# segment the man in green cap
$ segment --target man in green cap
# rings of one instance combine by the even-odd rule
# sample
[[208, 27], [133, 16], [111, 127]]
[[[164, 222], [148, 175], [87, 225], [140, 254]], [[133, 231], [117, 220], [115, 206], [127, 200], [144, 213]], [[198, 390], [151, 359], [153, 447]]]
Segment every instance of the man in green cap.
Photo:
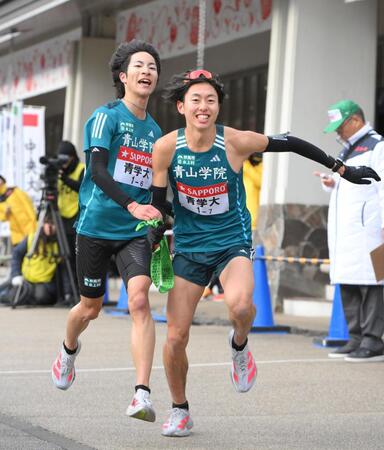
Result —
[[[329, 133], [335, 131], [344, 139], [344, 137], [339, 133], [343, 133], [343, 123], [347, 124], [351, 121], [354, 116], [362, 118], [362, 126], [365, 123], [364, 114], [360, 106], [351, 100], [343, 100], [329, 107], [328, 113], [329, 123], [324, 130], [325, 133]], [[348, 139], [348, 136], [345, 137]]]
[[[357, 185], [346, 182], [336, 173], [329, 175], [315, 171], [315, 175], [320, 176], [323, 188], [331, 193], [328, 217], [328, 240], [330, 259], [330, 278], [332, 284], [340, 284], [342, 300], [349, 331], [349, 340], [346, 345], [329, 354], [333, 358], [343, 358], [348, 362], [384, 361], [384, 344], [382, 339], [384, 328], [383, 282], [377, 282], [370, 257], [370, 252], [384, 242], [384, 187], [383, 182], [367, 185]], [[323, 131], [327, 133], [336, 132], [344, 146], [338, 157], [352, 167], [364, 165], [371, 167], [383, 178], [384, 172], [384, 140], [365, 120], [363, 111], [359, 105], [351, 100], [342, 100], [328, 108], [329, 123]]]

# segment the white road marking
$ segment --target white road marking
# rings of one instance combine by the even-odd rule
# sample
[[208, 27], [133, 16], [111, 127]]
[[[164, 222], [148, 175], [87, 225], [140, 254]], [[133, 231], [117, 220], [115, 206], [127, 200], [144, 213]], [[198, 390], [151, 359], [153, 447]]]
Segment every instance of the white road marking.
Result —
[[[333, 359], [323, 358], [319, 359], [313, 358], [315, 359], [297, 359], [275, 360], [256, 361], [256, 365], [285, 364], [295, 364], [318, 363], [325, 363], [344, 362], [343, 358], [337, 359]], [[98, 368], [76, 369], [76, 373], [91, 373], [114, 372], [135, 371], [134, 367], [118, 367], [114, 368]], [[22, 375], [43, 374], [50, 373], [50, 370], [42, 369], [40, 370], [0, 370], [0, 375]], [[232, 362], [219, 362], [215, 363], [202, 363], [190, 364], [188, 368], [218, 367], [221, 366], [230, 366]], [[153, 366], [152, 370], [163, 370], [165, 366]]]

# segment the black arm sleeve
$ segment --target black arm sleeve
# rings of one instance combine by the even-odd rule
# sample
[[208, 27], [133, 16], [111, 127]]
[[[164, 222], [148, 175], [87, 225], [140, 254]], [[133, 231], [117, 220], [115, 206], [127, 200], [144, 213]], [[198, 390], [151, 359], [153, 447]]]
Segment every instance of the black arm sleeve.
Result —
[[167, 203], [166, 199], [167, 191], [167, 187], [159, 187], [152, 185], [150, 189], [152, 196], [151, 205], [158, 209], [161, 213], [163, 217], [163, 220], [165, 220], [165, 216], [170, 214], [167, 210]]
[[128, 204], [134, 201], [123, 191], [119, 187], [107, 170], [108, 162], [108, 150], [99, 148], [94, 152], [90, 149], [91, 154], [90, 155], [91, 177], [92, 181], [109, 197], [126, 210]]
[[151, 204], [156, 207], [162, 208], [165, 206], [167, 191], [167, 187], [159, 187], [152, 185], [150, 189], [152, 193], [152, 199]]
[[293, 152], [307, 158], [317, 162], [331, 169], [335, 166], [336, 160], [332, 156], [328, 155], [322, 150], [314, 145], [306, 141], [296, 137], [285, 134], [281, 134], [283, 135], [268, 136], [269, 142], [264, 152]]

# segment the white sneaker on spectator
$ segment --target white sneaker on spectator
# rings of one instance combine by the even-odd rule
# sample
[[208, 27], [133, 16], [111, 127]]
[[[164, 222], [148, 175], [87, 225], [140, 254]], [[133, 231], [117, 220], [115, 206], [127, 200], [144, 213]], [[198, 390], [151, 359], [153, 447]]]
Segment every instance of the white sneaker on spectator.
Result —
[[133, 398], [130, 404], [127, 409], [126, 414], [131, 417], [146, 421], [153, 422], [155, 421], [156, 415], [151, 401], [149, 396], [150, 396], [149, 392], [143, 389], [138, 389]]
[[170, 437], [184, 437], [190, 435], [190, 431], [193, 426], [193, 422], [190, 415], [189, 410], [180, 408], [172, 408], [168, 420], [163, 424], [162, 429], [162, 435]]
[[52, 380], [56, 387], [62, 390], [67, 390], [73, 383], [75, 381], [76, 375], [75, 367], [74, 366], [75, 360], [80, 351], [81, 347], [81, 343], [82, 342], [78, 341], [77, 349], [75, 353], [70, 355], [66, 352], [63, 344], [58, 355], [53, 364], [51, 370]]
[[232, 342], [234, 334], [234, 330], [232, 329], [229, 334], [229, 344], [231, 348], [232, 354], [231, 379], [236, 391], [240, 393], [244, 393], [249, 391], [255, 383], [257, 372], [256, 364], [247, 344], [243, 350], [239, 351], [235, 350], [232, 346]]

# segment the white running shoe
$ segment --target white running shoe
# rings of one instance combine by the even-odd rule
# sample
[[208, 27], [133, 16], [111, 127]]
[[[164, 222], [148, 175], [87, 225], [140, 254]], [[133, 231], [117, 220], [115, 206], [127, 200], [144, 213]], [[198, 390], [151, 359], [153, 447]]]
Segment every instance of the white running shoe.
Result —
[[138, 389], [126, 411], [126, 414], [131, 417], [139, 419], [150, 422], [155, 422], [156, 415], [151, 401], [149, 395], [150, 395], [148, 391], [142, 389]]
[[236, 351], [232, 346], [232, 342], [234, 334], [234, 330], [232, 329], [229, 334], [229, 344], [231, 348], [232, 354], [231, 379], [236, 391], [241, 393], [245, 393], [251, 389], [255, 382], [257, 374], [257, 370], [255, 362], [247, 344], [242, 351]]
[[67, 390], [73, 383], [75, 381], [76, 375], [75, 367], [74, 366], [75, 360], [80, 351], [81, 347], [81, 343], [82, 342], [78, 341], [77, 352], [71, 355], [67, 354], [65, 350], [63, 344], [57, 357], [52, 366], [51, 370], [52, 380], [56, 387], [62, 390]]
[[193, 426], [193, 422], [190, 415], [189, 411], [186, 409], [176, 408], [172, 408], [168, 420], [163, 424], [162, 429], [162, 435], [170, 437], [184, 437], [190, 435], [190, 431]]

